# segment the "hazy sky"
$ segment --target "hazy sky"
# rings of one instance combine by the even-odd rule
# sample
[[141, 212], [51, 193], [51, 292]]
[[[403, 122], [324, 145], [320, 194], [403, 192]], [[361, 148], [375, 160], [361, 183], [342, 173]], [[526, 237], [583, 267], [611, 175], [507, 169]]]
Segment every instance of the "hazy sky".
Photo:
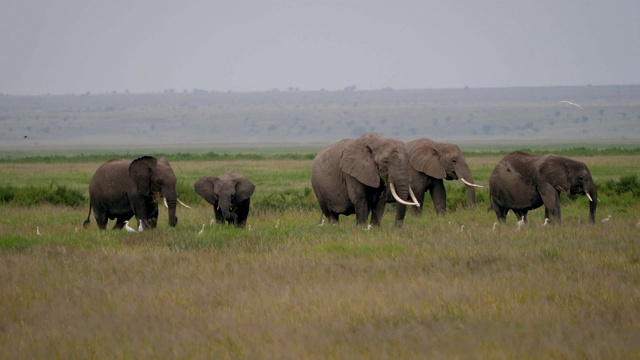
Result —
[[577, 85], [640, 84], [640, 0], [581, 1], [541, 0], [378, 1], [372, 0], [223, 1], [165, 0], [0, 0], [0, 93], [15, 94], [133, 92], [158, 92], [172, 88], [178, 91], [197, 89], [224, 91], [261, 91], [294, 87], [303, 90], [337, 90], [353, 84], [359, 89], [395, 88], [400, 89]]

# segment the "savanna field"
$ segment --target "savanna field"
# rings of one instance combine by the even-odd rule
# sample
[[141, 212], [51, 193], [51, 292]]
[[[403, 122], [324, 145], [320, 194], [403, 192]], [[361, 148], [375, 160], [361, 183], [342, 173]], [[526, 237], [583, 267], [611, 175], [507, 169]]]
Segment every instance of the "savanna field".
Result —
[[[394, 206], [389, 204], [381, 227], [367, 230], [355, 225], [355, 216], [341, 217], [339, 226], [320, 225], [320, 212], [309, 183], [313, 154], [166, 154], [178, 179], [178, 197], [194, 209], [177, 208], [178, 226], [169, 228], [166, 209], [161, 206], [157, 229], [136, 233], [98, 229], [92, 215], [90, 227], [81, 227], [88, 214], [88, 184], [94, 172], [111, 155], [19, 157], [0, 161], [0, 359], [136, 358], [295, 359], [306, 358], [529, 358], [632, 359], [640, 355], [640, 149], [566, 149], [556, 153], [587, 163], [599, 189], [596, 224], [588, 224], [588, 200], [583, 196], [572, 198], [561, 195], [563, 224], [543, 227], [544, 208], [529, 212], [529, 223], [518, 232], [514, 213], [508, 214], [506, 223], [492, 229], [497, 216], [488, 210], [490, 172], [505, 152], [464, 152], [476, 183], [486, 186], [477, 191], [478, 205], [468, 210], [463, 184], [447, 181], [448, 215], [437, 218], [428, 196], [421, 217], [409, 212], [402, 229], [393, 228]], [[230, 169], [244, 175], [257, 185], [248, 222], [252, 230], [209, 224], [214, 210], [193, 190], [193, 183], [203, 175], [217, 175]], [[132, 159], [134, 154], [115, 154]]]

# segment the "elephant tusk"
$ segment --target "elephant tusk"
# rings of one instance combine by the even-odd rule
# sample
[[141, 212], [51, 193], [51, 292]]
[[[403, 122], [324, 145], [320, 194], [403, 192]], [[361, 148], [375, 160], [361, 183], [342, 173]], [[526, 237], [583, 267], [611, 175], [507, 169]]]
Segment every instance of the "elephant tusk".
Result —
[[192, 208], [184, 203], [178, 198], [177, 197], [177, 201], [183, 206], [189, 209], [193, 209]]
[[417, 202], [413, 203], [411, 203], [401, 199], [397, 194], [394, 187], [393, 183], [389, 182], [391, 192], [396, 201], [399, 203], [410, 206], [419, 206], [419, 204]]
[[467, 181], [462, 177], [459, 179], [465, 184], [469, 186], [478, 187], [478, 188], [482, 188], [483, 186], [471, 183], [470, 183]]
[[410, 196], [413, 201], [416, 205], [414, 206], [420, 207], [420, 205], [412, 190], [411, 186], [409, 186], [409, 190]]
[[[183, 206], [189, 209], [193, 209], [192, 208], [185, 204], [178, 198], [177, 197], [177, 201]], [[164, 205], [167, 209], [168, 208], [168, 204], [166, 198], [163, 198]]]
[[593, 200], [589, 193], [586, 193], [586, 195], [591, 203], [592, 201], [593, 203]]

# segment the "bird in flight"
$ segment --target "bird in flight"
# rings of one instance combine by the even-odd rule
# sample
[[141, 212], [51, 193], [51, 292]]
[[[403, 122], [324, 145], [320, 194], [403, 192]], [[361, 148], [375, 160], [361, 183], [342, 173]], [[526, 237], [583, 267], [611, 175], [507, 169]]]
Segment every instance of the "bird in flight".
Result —
[[568, 105], [577, 107], [581, 109], [583, 109], [583, 107], [576, 103], [575, 103], [568, 101], [559, 101], [559, 103], [564, 104], [568, 104]]

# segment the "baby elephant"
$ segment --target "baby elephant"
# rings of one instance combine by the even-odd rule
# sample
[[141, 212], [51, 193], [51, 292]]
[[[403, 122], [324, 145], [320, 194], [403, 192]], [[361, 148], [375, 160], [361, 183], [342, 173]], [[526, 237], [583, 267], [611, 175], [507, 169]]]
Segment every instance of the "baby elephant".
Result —
[[216, 177], [206, 176], [201, 177], [194, 185], [195, 191], [208, 202], [213, 205], [216, 221], [218, 223], [224, 223], [225, 221], [238, 227], [244, 227], [249, 213], [250, 205], [250, 198], [254, 192], [255, 188], [254, 184], [242, 175], [234, 172], [228, 172]]

